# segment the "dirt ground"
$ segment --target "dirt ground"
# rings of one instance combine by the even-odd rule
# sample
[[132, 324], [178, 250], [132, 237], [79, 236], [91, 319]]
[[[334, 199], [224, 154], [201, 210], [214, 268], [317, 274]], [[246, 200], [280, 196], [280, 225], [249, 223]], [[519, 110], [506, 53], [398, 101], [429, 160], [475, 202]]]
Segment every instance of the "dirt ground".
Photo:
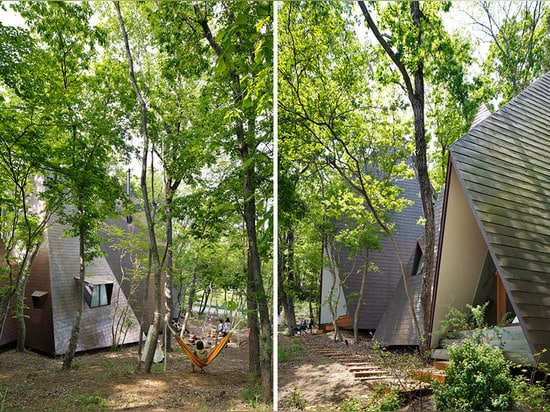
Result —
[[[271, 406], [258, 404], [253, 386], [248, 379], [248, 346], [246, 342], [246, 330], [233, 335], [232, 341], [206, 369], [206, 373], [193, 373], [191, 363], [174, 340], [174, 351], [168, 354], [165, 371], [164, 363], [154, 364], [151, 375], [135, 369], [138, 363], [137, 345], [127, 346], [116, 352], [104, 350], [79, 354], [75, 357], [72, 370], [68, 372], [61, 371], [62, 361], [33, 352], [21, 353], [10, 350], [0, 353], [0, 411], [72, 410], [138, 410], [157, 411], [180, 410], [199, 411], [203, 410], [222, 411], [272, 410]], [[238, 340], [242, 346], [236, 346]]]
[[[355, 381], [353, 375], [342, 362], [332, 359], [320, 353], [316, 347], [331, 348], [338, 352], [343, 352], [355, 360], [360, 359], [366, 362], [374, 361], [377, 357], [372, 348], [372, 341], [367, 338], [361, 338], [355, 344], [351, 335], [343, 335], [348, 342], [334, 342], [332, 333], [317, 335], [291, 337], [279, 334], [279, 353], [285, 350], [288, 354], [288, 361], [279, 362], [278, 371], [278, 403], [280, 411], [297, 410], [297, 404], [309, 411], [333, 411], [340, 410], [344, 399], [356, 399], [367, 400], [372, 394], [372, 388], [369, 384]], [[404, 406], [402, 410], [433, 410], [433, 404], [429, 397], [416, 400]]]
[[[293, 398], [297, 396], [303, 399], [307, 410], [316, 410], [320, 411], [337, 410], [340, 404], [344, 399], [356, 397], [368, 397], [368, 388], [361, 384], [354, 381], [354, 377], [343, 364], [319, 353], [313, 348], [306, 345], [306, 340], [327, 347], [333, 346], [340, 351], [359, 352], [364, 352], [366, 357], [369, 352], [365, 344], [347, 346], [341, 342], [337, 343], [332, 340], [332, 335], [328, 334], [311, 336], [298, 336], [294, 338], [279, 334], [279, 349], [288, 350], [295, 353], [290, 355], [288, 362], [279, 362], [278, 375], [278, 388], [279, 410], [287, 410], [292, 409]], [[303, 350], [294, 352], [291, 347], [298, 342]]]

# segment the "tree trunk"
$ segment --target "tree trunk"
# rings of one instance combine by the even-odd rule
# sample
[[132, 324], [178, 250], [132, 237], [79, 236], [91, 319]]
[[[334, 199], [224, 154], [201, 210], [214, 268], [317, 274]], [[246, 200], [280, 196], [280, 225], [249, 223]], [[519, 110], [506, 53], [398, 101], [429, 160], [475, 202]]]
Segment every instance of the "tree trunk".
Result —
[[290, 232], [283, 236], [285, 241], [286, 250], [288, 251], [286, 259], [283, 253], [281, 256], [279, 266], [279, 270], [280, 274], [279, 279], [279, 286], [278, 284], [280, 298], [282, 303], [285, 318], [289, 331], [289, 335], [292, 335], [292, 328], [296, 326], [296, 319], [294, 301], [292, 294], [294, 289], [294, 279], [292, 266], [293, 254], [294, 240], [294, 233]]
[[146, 373], [150, 373], [152, 367], [155, 350], [161, 323], [161, 302], [162, 298], [161, 283], [161, 267], [153, 219], [150, 204], [147, 185], [147, 163], [149, 147], [149, 141], [147, 117], [147, 105], [142, 95], [136, 80], [133, 60], [127, 33], [121, 11], [119, 1], [114, 1], [123, 38], [126, 53], [129, 65], [129, 74], [131, 82], [136, 98], [141, 110], [141, 128], [143, 143], [141, 179], [140, 178], [143, 200], [143, 208], [147, 223], [147, 227], [149, 238], [149, 246], [151, 250], [152, 264], [152, 271], [154, 275], [155, 293], [155, 309], [151, 342], [145, 355], [145, 369]]
[[[359, 5], [371, 30], [387, 54], [401, 73], [413, 111], [414, 118], [416, 167], [425, 220], [425, 248], [426, 276], [424, 280], [422, 297], [424, 317], [424, 324], [423, 333], [419, 333], [419, 342], [422, 349], [426, 349], [424, 346], [427, 341], [425, 337], [428, 331], [431, 308], [431, 295], [433, 282], [435, 235], [435, 223], [432, 187], [429, 180], [427, 158], [427, 147], [425, 135], [425, 117], [424, 110], [425, 106], [424, 97], [425, 92], [424, 85], [423, 58], [419, 59], [413, 71], [414, 78], [412, 82], [407, 68], [403, 63], [400, 57], [390, 47], [374, 22], [364, 2], [359, 0]], [[410, 7], [413, 24], [418, 27], [418, 34], [416, 40], [419, 50], [421, 50], [422, 40], [422, 31], [420, 27], [422, 16], [419, 1], [410, 1]], [[415, 308], [411, 305], [411, 309], [416, 320]], [[404, 272], [403, 277], [406, 282], [406, 276]]]
[[[272, 327], [269, 315], [268, 299], [264, 289], [259, 251], [257, 245], [255, 185], [255, 174], [253, 158], [253, 154], [246, 138], [242, 120], [237, 120], [235, 126], [236, 140], [239, 146], [242, 164], [243, 182], [244, 216], [248, 242], [247, 261], [247, 271], [248, 281], [247, 290], [248, 294], [247, 298], [249, 311], [248, 315], [250, 331], [250, 364], [251, 372], [257, 374], [257, 367], [261, 373], [262, 397], [264, 401], [268, 402], [272, 400], [273, 393], [272, 358]], [[194, 3], [194, 10], [205, 37], [211, 47], [220, 59], [225, 52], [213, 36], [207, 21], [202, 15], [198, 5]], [[230, 86], [232, 90], [234, 103], [238, 108], [243, 100], [243, 91], [241, 87], [241, 79], [234, 68], [230, 76]], [[253, 135], [250, 130], [254, 130], [255, 118], [249, 122], [249, 135]], [[260, 355], [258, 360], [256, 353]]]
[[[75, 319], [67, 351], [65, 355], [62, 367], [63, 370], [70, 370], [73, 359], [75, 354], [80, 333], [80, 326], [83, 308], [85, 284], [85, 232], [83, 223], [79, 223], [79, 258], [80, 262], [79, 269], [79, 290], [77, 304], [75, 312]], [[83, 219], [84, 211], [82, 207], [82, 201], [79, 194], [79, 199], [78, 212], [81, 220]]]
[[143, 346], [143, 342], [142, 335], [148, 332], [150, 320], [148, 318], [149, 298], [152, 267], [152, 257], [151, 250], [149, 250], [147, 265], [147, 273], [145, 279], [145, 288], [143, 301], [142, 306], [142, 313], [140, 322], [141, 330], [139, 342], [138, 347], [138, 353], [140, 360], [141, 358]]
[[368, 273], [369, 259], [369, 254], [367, 249], [364, 254], [366, 254], [362, 277], [359, 292], [358, 299], [355, 310], [353, 323], [354, 339], [357, 344], [358, 341], [358, 326], [361, 309], [363, 302], [367, 280]]
[[[259, 312], [261, 329], [261, 342], [258, 335], [258, 342], [260, 346], [260, 363], [262, 390], [262, 399], [267, 402], [271, 401], [273, 395], [272, 356], [272, 327], [269, 315], [268, 300], [265, 292], [261, 270], [261, 262], [257, 242], [256, 219], [255, 190], [254, 181], [255, 177], [253, 168], [250, 164], [251, 158], [248, 145], [245, 139], [243, 125], [239, 122], [237, 125], [236, 134], [241, 146], [241, 156], [244, 170], [243, 183], [244, 207], [244, 216], [246, 227], [248, 242], [248, 280], [252, 287], [252, 296], [257, 302], [256, 306]], [[240, 83], [234, 78], [234, 87], [240, 87]]]
[[25, 352], [26, 332], [26, 328], [24, 312], [24, 303], [26, 287], [33, 263], [38, 253], [41, 243], [36, 243], [32, 249], [30, 259], [24, 259], [24, 267], [21, 273], [21, 277], [18, 282], [16, 293], [16, 299], [19, 301], [16, 305], [17, 312], [16, 314], [18, 326], [18, 337], [16, 350], [19, 352]]
[[[165, 315], [164, 319], [167, 324], [171, 324], [173, 309], [173, 299], [172, 295], [173, 277], [173, 232], [172, 223], [171, 206], [174, 194], [172, 184], [172, 178], [168, 175], [165, 180], [165, 198], [166, 206], [165, 210], [166, 218], [166, 226], [165, 230], [166, 238], [166, 256], [164, 264], [165, 268], [164, 297], [165, 295]], [[171, 339], [166, 339], [166, 351], [172, 351]]]
[[191, 285], [189, 286], [189, 290], [188, 301], [186, 311], [187, 314], [192, 314], [196, 290], [196, 285], [197, 275], [198, 263], [200, 255], [200, 249], [202, 241], [203, 240], [199, 239], [199, 243], [196, 248], [195, 253], [192, 275]]
[[[426, 220], [425, 231], [425, 248], [426, 276], [424, 280], [423, 287], [424, 333], [427, 337], [431, 308], [432, 289], [434, 270], [435, 226], [435, 218], [433, 202], [433, 190], [429, 179], [427, 157], [427, 146], [425, 134], [425, 117], [424, 110], [425, 104], [424, 100], [425, 94], [424, 83], [423, 60], [418, 62], [417, 67], [414, 73], [414, 93], [409, 93], [409, 96], [413, 110], [414, 118], [416, 163], [419, 183], [424, 214]], [[414, 25], [418, 27], [420, 26], [422, 15], [418, 1], [413, 1], [410, 6]], [[422, 32], [419, 28], [417, 40], [419, 46], [422, 40]], [[425, 340], [419, 335], [419, 341], [422, 346]]]

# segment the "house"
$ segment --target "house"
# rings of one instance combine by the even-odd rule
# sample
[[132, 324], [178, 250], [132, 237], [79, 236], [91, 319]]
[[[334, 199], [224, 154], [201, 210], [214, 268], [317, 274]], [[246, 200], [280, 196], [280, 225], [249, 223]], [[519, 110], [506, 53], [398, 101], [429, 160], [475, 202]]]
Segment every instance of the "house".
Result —
[[[378, 341], [382, 346], [414, 346], [419, 345], [418, 334], [415, 327], [413, 314], [405, 286], [405, 280], [401, 277], [390, 300], [392, 304], [387, 306], [386, 310], [374, 335], [374, 339]], [[424, 229], [419, 227], [416, 246], [408, 261], [406, 268], [406, 275], [407, 287], [410, 293], [420, 330], [424, 332], [425, 326], [424, 313], [422, 301], [425, 274], [424, 257]], [[444, 194], [442, 190], [434, 206], [436, 242], [434, 253], [434, 261], [437, 257], [437, 239], [440, 228], [440, 223]]]
[[[410, 303], [407, 296], [404, 279], [400, 279], [391, 299], [392, 304], [388, 306], [374, 335], [374, 339], [378, 341], [382, 346], [415, 346], [419, 345], [418, 333], [414, 325], [414, 318]], [[425, 275], [424, 268], [424, 231], [420, 228], [416, 249], [410, 257], [407, 266], [407, 284], [419, 325], [420, 330], [424, 331], [426, 327], [422, 302], [423, 279]], [[444, 188], [439, 195], [434, 207], [436, 242], [434, 252], [434, 263], [437, 258], [439, 236], [444, 193]], [[485, 104], [481, 104], [474, 118], [471, 127], [475, 126], [492, 114]], [[433, 294], [433, 283], [431, 286]]]
[[477, 305], [489, 302], [486, 314], [486, 321], [493, 324], [500, 322], [505, 316], [513, 322], [504, 328], [505, 334], [519, 336], [524, 340], [532, 361], [540, 356], [542, 362], [550, 362], [550, 352], [542, 352], [550, 347], [550, 91], [550, 74], [546, 74], [497, 111], [477, 124], [465, 135], [451, 146], [443, 207], [433, 298], [430, 347], [434, 349], [440, 345], [442, 322], [451, 306], [463, 310], [469, 305]]
[[[388, 238], [382, 238], [381, 243], [381, 251], [369, 251], [369, 259], [378, 267], [378, 271], [369, 272], [365, 289], [365, 297], [361, 305], [360, 317], [358, 326], [360, 330], [373, 331], [377, 329], [384, 313], [390, 302], [396, 286], [402, 277], [400, 266], [395, 252]], [[349, 315], [353, 319], [357, 302], [357, 294], [360, 288], [362, 275], [361, 270], [365, 260], [364, 255], [350, 257], [347, 249], [329, 250], [325, 247], [324, 254], [335, 253], [340, 265], [335, 284], [331, 271], [327, 267], [323, 268], [321, 284], [321, 296], [320, 323], [321, 328], [331, 328], [332, 318], [328, 303], [332, 291], [332, 300], [337, 310], [337, 316], [344, 316]], [[417, 179], [401, 179], [395, 183], [404, 190], [402, 196], [413, 202], [401, 212], [396, 214], [393, 220], [395, 224], [394, 237], [401, 255], [405, 262], [415, 249], [420, 228], [417, 223], [423, 214], [419, 185]], [[339, 284], [342, 286], [332, 287]]]
[[[124, 344], [137, 342], [140, 337], [140, 326], [134, 313], [120, 287], [117, 279], [104, 257], [97, 258], [87, 264], [84, 285], [79, 285], [79, 254], [78, 239], [63, 236], [64, 226], [54, 222], [45, 232], [44, 240], [32, 266], [25, 292], [26, 310], [26, 346], [51, 355], [62, 355], [67, 351], [75, 317], [77, 302], [83, 286], [85, 293], [85, 298], [80, 328], [80, 336], [76, 350], [80, 351], [110, 347], [115, 339], [117, 343]], [[13, 317], [8, 315], [0, 335], [0, 345], [17, 341], [17, 331]], [[113, 332], [121, 322], [126, 326], [122, 332]]]

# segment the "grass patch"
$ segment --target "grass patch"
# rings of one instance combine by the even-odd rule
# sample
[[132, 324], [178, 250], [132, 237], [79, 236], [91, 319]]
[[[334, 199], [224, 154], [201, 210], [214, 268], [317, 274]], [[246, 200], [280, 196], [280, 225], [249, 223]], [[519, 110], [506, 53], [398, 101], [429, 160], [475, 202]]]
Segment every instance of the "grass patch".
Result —
[[297, 338], [295, 337], [290, 340], [290, 343], [287, 345], [278, 347], [278, 359], [279, 363], [284, 363], [295, 357], [298, 357], [302, 355], [304, 351], [304, 349]]
[[99, 394], [96, 390], [93, 394], [89, 395], [78, 395], [72, 398], [69, 402], [71, 406], [79, 410], [102, 410], [106, 409], [109, 405], [107, 400], [101, 396]]

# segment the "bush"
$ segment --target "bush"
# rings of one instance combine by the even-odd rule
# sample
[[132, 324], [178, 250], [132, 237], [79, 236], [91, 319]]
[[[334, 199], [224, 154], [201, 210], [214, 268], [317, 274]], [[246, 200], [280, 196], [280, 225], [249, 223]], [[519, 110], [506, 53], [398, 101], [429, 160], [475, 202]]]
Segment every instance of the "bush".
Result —
[[515, 380], [514, 387], [514, 399], [517, 408], [522, 411], [550, 411], [550, 405], [548, 396], [550, 394], [543, 383], [536, 383], [530, 384], [526, 378], [522, 376], [518, 376]]
[[380, 386], [374, 390], [370, 397], [363, 400], [357, 397], [346, 399], [339, 405], [340, 409], [345, 412], [357, 412], [380, 411], [396, 411], [403, 407], [405, 399], [399, 391], [386, 386]]
[[514, 403], [513, 392], [514, 381], [510, 372], [510, 363], [504, 359], [502, 352], [485, 343], [481, 344], [476, 343], [470, 339], [465, 339], [460, 347], [452, 346], [449, 351], [451, 361], [447, 371], [447, 376], [445, 384], [434, 384], [434, 399], [438, 410], [507, 410], [513, 407]]
[[282, 400], [281, 405], [284, 408], [290, 410], [297, 410], [301, 411], [305, 410], [306, 406], [307, 406], [307, 402], [305, 398], [301, 392], [294, 386], [292, 392], [290, 393]]
[[279, 346], [278, 349], [278, 363], [284, 363], [288, 362], [292, 358], [301, 356], [303, 354], [304, 350], [301, 344], [296, 338], [292, 338], [291, 343], [287, 347]]

